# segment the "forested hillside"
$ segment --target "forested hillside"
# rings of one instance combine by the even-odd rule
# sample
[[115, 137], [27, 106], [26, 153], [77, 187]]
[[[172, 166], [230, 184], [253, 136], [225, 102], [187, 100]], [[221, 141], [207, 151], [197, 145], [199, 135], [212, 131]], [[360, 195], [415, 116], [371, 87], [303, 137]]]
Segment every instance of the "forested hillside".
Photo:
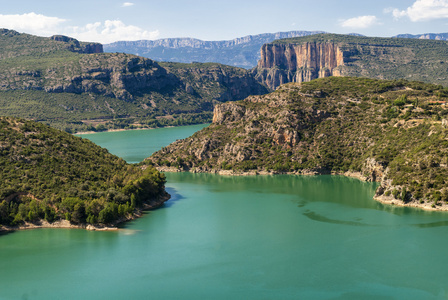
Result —
[[50, 223], [62, 219], [68, 220], [73, 224], [109, 225], [133, 218], [142, 209], [160, 205], [169, 197], [164, 188], [165, 176], [150, 166], [144, 170], [126, 162], [91, 142], [36, 122], [0, 116], [0, 225], [11, 226], [19, 226], [28, 223], [41, 224], [42, 220]]

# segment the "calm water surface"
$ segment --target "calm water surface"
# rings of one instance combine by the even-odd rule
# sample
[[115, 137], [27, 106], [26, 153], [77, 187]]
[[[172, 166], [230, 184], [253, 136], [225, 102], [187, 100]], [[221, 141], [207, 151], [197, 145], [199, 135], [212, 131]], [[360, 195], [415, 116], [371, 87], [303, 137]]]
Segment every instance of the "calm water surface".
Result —
[[[189, 174], [167, 173], [167, 188], [173, 197], [164, 207], [126, 225], [119, 232], [90, 232], [82, 230], [42, 229], [12, 233], [0, 237], [0, 299], [448, 299], [448, 226], [448, 214], [385, 206], [372, 200], [376, 185], [338, 176], [318, 176], [312, 177], [286, 176], [229, 177], [206, 174]], [[85, 136], [131, 162], [140, 161], [148, 155], [148, 144], [157, 149], [176, 139], [190, 135], [200, 127], [183, 127], [155, 130], [106, 133]]]

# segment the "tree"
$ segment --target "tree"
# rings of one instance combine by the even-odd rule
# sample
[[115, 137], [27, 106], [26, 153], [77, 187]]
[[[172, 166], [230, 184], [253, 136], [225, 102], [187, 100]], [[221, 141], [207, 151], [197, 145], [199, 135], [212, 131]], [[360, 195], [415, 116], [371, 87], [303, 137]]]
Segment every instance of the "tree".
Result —
[[82, 224], [86, 222], [86, 212], [84, 203], [77, 203], [74, 207], [73, 214], [72, 212], [71, 222], [77, 224]]

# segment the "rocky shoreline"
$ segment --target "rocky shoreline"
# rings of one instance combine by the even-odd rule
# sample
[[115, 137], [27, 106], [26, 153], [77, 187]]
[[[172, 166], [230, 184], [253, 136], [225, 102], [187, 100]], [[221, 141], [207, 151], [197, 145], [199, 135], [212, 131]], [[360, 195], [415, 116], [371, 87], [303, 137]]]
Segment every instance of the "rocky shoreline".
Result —
[[427, 202], [421, 203], [416, 202], [412, 202], [404, 203], [403, 201], [399, 200], [396, 199], [391, 196], [379, 195], [380, 196], [376, 195], [372, 198], [381, 203], [388, 205], [403, 207], [419, 208], [420, 209], [428, 211], [448, 211], [448, 204], [441, 202], [437, 205], [431, 204]]
[[[304, 170], [296, 172], [280, 172], [261, 170], [263, 171], [256, 171], [254, 170], [246, 172], [229, 170], [208, 170], [208, 171], [195, 168], [191, 170], [183, 170], [174, 167], [158, 166], [157, 169], [161, 172], [170, 172], [174, 173], [179, 172], [204, 173], [214, 174], [226, 176], [245, 176], [268, 175], [297, 175], [306, 176], [329, 175], [339, 175], [357, 179], [363, 181], [371, 181], [372, 178], [364, 175], [360, 172], [353, 171], [341, 172], [319, 172], [312, 170]], [[374, 200], [387, 205], [416, 208], [431, 211], [448, 211], [448, 204], [440, 201], [437, 206], [427, 202], [421, 203], [414, 201], [405, 203], [401, 200], [395, 199], [392, 195], [388, 196], [375, 194], [373, 198]], [[380, 183], [380, 180], [376, 181]]]

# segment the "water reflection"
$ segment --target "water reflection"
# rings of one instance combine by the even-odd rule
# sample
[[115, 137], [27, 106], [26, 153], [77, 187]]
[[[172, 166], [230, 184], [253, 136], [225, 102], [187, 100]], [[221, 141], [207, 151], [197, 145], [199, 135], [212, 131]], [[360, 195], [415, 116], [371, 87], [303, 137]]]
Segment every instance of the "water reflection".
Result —
[[448, 221], [441, 221], [437, 222], [429, 223], [416, 224], [412, 225], [421, 228], [428, 228], [441, 227], [448, 226]]
[[347, 221], [332, 219], [326, 217], [310, 211], [306, 212], [302, 214], [312, 220], [322, 222], [334, 224], [346, 225], [355, 226], [375, 226], [373, 225], [365, 224], [360, 222], [352, 221]]
[[178, 193], [178, 192], [175, 188], [171, 187], [166, 187], [166, 191], [171, 195], [171, 198], [167, 201], [164, 204], [160, 209], [172, 207], [174, 205], [179, 201], [185, 199], [182, 195]]

